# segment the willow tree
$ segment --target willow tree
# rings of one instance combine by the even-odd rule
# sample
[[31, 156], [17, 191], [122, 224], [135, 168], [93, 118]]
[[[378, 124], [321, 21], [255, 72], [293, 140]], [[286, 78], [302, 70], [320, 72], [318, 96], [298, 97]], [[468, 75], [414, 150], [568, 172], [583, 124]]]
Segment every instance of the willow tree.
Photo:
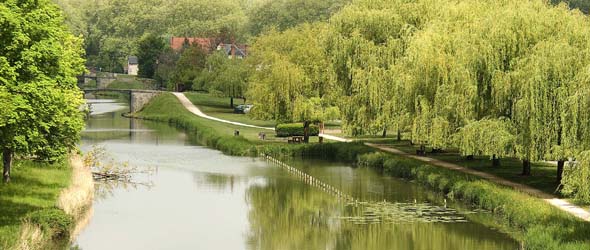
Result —
[[507, 119], [483, 119], [481, 120], [471, 122], [461, 128], [458, 133], [455, 134], [455, 140], [454, 144], [457, 145], [463, 156], [483, 155], [492, 157], [492, 166], [500, 166], [500, 158], [505, 157], [513, 157], [516, 143], [516, 138], [514, 128], [510, 121]]
[[34, 156], [42, 160], [56, 161], [64, 157], [75, 147], [84, 124], [82, 114], [78, 109], [83, 102], [82, 95], [76, 84], [76, 76], [83, 72], [82, 41], [70, 33], [64, 25], [64, 21], [57, 6], [47, 0], [13, 1], [0, 2], [0, 25], [6, 30], [0, 38], [0, 96], [2, 96], [0, 118], [0, 144], [2, 148], [4, 169], [3, 173], [4, 181], [9, 181], [13, 155]]
[[408, 109], [412, 106], [412, 98], [406, 95], [406, 83], [403, 72], [399, 70], [399, 62], [404, 55], [407, 41], [421, 23], [408, 14], [412, 9], [411, 4], [400, 1], [357, 1], [353, 5], [346, 7], [331, 19], [331, 29], [333, 33], [327, 44], [327, 50], [332, 59], [332, 65], [336, 74], [337, 85], [341, 96], [340, 108], [342, 112], [343, 127], [346, 132], [353, 135], [370, 134], [376, 134], [381, 131], [384, 137], [388, 128], [392, 127], [398, 129], [398, 135], [405, 123]]
[[307, 24], [281, 32], [272, 31], [259, 37], [252, 46], [247, 60], [255, 69], [249, 79], [246, 95], [254, 104], [251, 114], [256, 117], [266, 119], [273, 119], [281, 121], [310, 121], [314, 119], [330, 119], [322, 115], [318, 115], [318, 112], [328, 112], [325, 114], [338, 114], [333, 105], [335, 97], [332, 88], [332, 73], [322, 47], [326, 27], [322, 24], [307, 25]]

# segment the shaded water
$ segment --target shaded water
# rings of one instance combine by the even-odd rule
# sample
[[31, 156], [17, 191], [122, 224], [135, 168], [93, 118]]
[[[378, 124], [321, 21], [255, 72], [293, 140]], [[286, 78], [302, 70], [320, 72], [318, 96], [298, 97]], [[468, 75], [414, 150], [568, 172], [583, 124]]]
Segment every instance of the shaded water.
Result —
[[[259, 159], [226, 156], [217, 151], [194, 145], [185, 133], [166, 124], [121, 118], [121, 113], [125, 111], [124, 105], [102, 101], [93, 104], [92, 110], [100, 113], [89, 118], [81, 147], [86, 150], [97, 144], [105, 148], [114, 159], [142, 168], [152, 168], [156, 170], [151, 176], [137, 176], [139, 182], [151, 182], [152, 186], [116, 187], [95, 201], [93, 218], [75, 242], [77, 248], [84, 249], [311, 249], [518, 249], [518, 244], [506, 235], [474, 222], [454, 223], [359, 223], [341, 218], [364, 216], [366, 207], [350, 205], [334, 196], [306, 183], [289, 172]], [[289, 164], [360, 200], [378, 202], [428, 203], [442, 206], [443, 198], [413, 183], [381, 175], [370, 169], [358, 168], [332, 162], [294, 160]], [[470, 219], [485, 220], [486, 214], [466, 216]]]

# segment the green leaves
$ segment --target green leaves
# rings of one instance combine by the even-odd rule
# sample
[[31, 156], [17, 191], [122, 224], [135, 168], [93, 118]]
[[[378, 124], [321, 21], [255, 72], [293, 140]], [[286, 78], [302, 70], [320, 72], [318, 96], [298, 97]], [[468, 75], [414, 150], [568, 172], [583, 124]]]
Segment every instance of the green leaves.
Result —
[[249, 57], [247, 59], [253, 70], [248, 82], [248, 89], [245, 95], [255, 104], [251, 114], [256, 117], [266, 119], [272, 119], [280, 121], [300, 121], [327, 118], [338, 112], [333, 109], [337, 93], [333, 92], [333, 74], [323, 49], [323, 43], [327, 30], [325, 25], [321, 24], [299, 26], [281, 33], [273, 31], [259, 37], [252, 46]]
[[586, 203], [590, 203], [590, 151], [585, 151], [580, 153], [576, 159], [578, 161], [567, 163], [570, 165], [565, 168], [562, 182], [563, 184], [562, 193], [568, 196], [572, 196], [579, 202]]
[[0, 4], [0, 17], [5, 17], [0, 22], [8, 25], [11, 32], [3, 33], [0, 40], [0, 47], [4, 51], [0, 61], [0, 144], [18, 154], [33, 155], [41, 159], [56, 160], [68, 153], [74, 148], [84, 124], [82, 114], [78, 109], [83, 103], [82, 95], [76, 85], [76, 78], [84, 69], [82, 55], [81, 39], [70, 34], [62, 23], [63, 20], [56, 6], [48, 1], [8, 1]]

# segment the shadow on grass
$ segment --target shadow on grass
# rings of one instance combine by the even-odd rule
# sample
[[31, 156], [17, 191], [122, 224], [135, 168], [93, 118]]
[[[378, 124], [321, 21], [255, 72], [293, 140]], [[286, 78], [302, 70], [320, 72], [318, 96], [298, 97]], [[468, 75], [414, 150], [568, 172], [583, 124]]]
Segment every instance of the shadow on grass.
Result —
[[17, 242], [20, 232], [20, 225], [29, 213], [56, 206], [57, 199], [62, 189], [68, 186], [70, 178], [70, 171], [68, 167], [59, 167], [67, 164], [50, 164], [28, 161], [16, 161], [12, 174], [11, 182], [7, 184], [3, 183], [0, 184], [0, 247], [6, 246], [10, 246]]

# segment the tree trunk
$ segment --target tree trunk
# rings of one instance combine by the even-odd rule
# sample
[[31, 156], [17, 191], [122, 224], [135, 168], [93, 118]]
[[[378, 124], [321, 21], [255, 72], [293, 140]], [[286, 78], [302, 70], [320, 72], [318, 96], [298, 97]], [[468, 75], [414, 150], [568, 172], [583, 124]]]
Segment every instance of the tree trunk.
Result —
[[309, 141], [309, 127], [310, 123], [309, 121], [305, 121], [304, 124], [304, 143], [308, 143]]
[[561, 183], [561, 182], [563, 175], [565, 161], [563, 160], [559, 160], [557, 163], [557, 182], [558, 184]]
[[525, 176], [530, 176], [531, 174], [531, 164], [529, 160], [523, 160], [523, 168], [522, 175]]
[[401, 141], [401, 132], [398, 128], [397, 133], [397, 141]]
[[3, 151], [3, 179], [5, 183], [11, 182], [10, 181], [10, 174], [12, 161], [13, 153], [11, 149], [7, 148], [6, 147]]
[[382, 133], [382, 137], [385, 138], [387, 135], [387, 130], [388, 129], [384, 128]]
[[496, 157], [495, 153], [492, 158], [492, 166], [495, 167], [500, 167], [500, 159]]
[[234, 98], [232, 97], [230, 97], [230, 108], [234, 108]]

